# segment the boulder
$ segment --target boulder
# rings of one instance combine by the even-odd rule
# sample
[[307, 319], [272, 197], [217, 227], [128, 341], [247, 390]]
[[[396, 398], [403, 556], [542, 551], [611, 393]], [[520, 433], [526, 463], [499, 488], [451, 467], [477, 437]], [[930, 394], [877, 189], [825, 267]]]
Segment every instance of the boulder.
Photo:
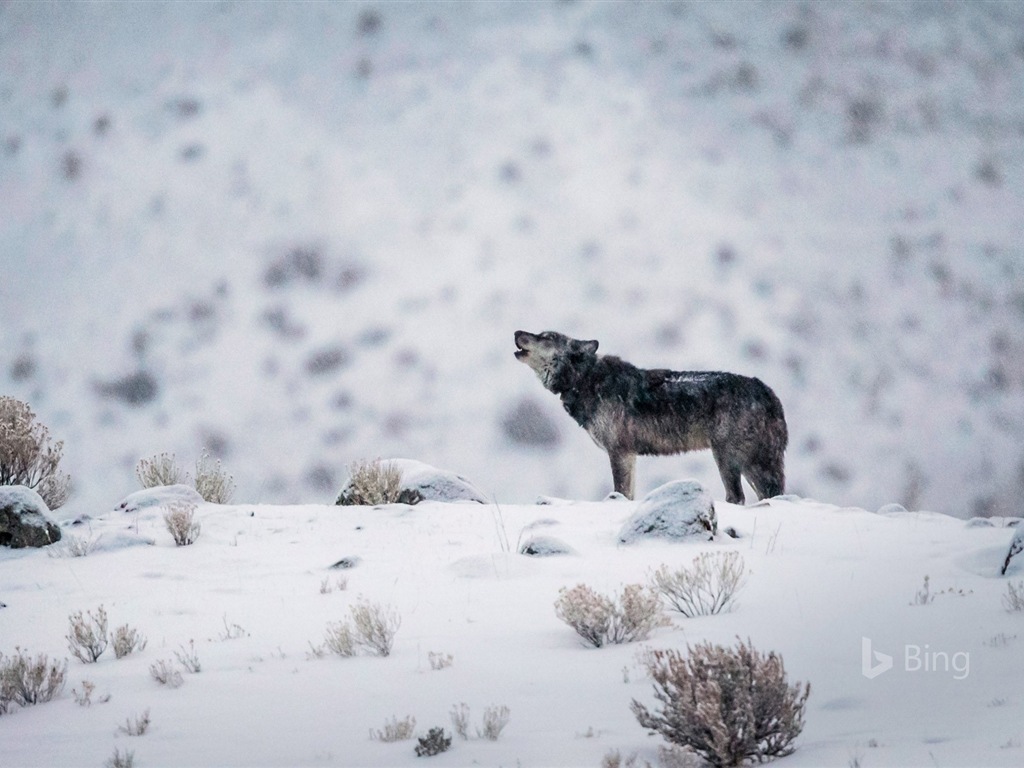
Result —
[[644, 538], [665, 538], [673, 540], [684, 540], [690, 538], [712, 539], [717, 532], [717, 519], [711, 495], [699, 482], [686, 480], [669, 482], [653, 490], [637, 504], [636, 510], [619, 532], [620, 543], [631, 543]]
[[[484, 494], [465, 478], [453, 472], [440, 469], [419, 461], [408, 459], [389, 459], [382, 462], [395, 465], [401, 473], [401, 491], [396, 503], [414, 504], [424, 501], [488, 503]], [[352, 503], [351, 481], [347, 481], [339, 493], [336, 504], [344, 505]]]
[[128, 513], [136, 513], [146, 509], [163, 507], [175, 502], [183, 502], [198, 506], [205, 503], [201, 495], [191, 486], [180, 484], [165, 486], [159, 486], [143, 489], [128, 495], [117, 505], [116, 509]]
[[574, 550], [564, 542], [556, 538], [548, 536], [535, 536], [522, 543], [518, 551], [522, 555], [537, 557], [544, 557], [574, 554]]
[[35, 490], [19, 485], [0, 486], [0, 545], [12, 548], [41, 547], [58, 542], [61, 538], [61, 530], [49, 517], [50, 511], [46, 504]]

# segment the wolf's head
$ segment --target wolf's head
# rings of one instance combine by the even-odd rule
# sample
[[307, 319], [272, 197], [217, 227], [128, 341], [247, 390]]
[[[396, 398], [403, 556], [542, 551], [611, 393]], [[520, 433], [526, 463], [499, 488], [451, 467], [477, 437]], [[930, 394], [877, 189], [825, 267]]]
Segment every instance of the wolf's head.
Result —
[[538, 334], [521, 331], [515, 331], [514, 338], [517, 349], [515, 357], [532, 368], [547, 389], [557, 392], [561, 391], [561, 384], [572, 370], [582, 367], [595, 358], [598, 345], [597, 340], [577, 340], [559, 333], [548, 331]]

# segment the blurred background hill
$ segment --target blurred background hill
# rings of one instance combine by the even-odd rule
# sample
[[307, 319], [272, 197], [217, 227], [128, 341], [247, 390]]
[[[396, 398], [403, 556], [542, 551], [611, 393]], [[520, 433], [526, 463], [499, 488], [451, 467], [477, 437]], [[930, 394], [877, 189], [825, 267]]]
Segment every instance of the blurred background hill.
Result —
[[[240, 502], [332, 502], [350, 461], [403, 455], [460, 472], [499, 501], [530, 501], [538, 494], [600, 499], [612, 486], [605, 457], [513, 355], [512, 331], [552, 329], [601, 341], [601, 350], [646, 367], [726, 369], [760, 377], [779, 392], [790, 423], [789, 491], [871, 509], [888, 502], [960, 515], [1021, 514], [1024, 467], [1024, 4], [1013, 2], [550, 3], [0, 3], [0, 392], [27, 399], [64, 448], [75, 491], [68, 510], [106, 509], [134, 488], [137, 459], [168, 450], [187, 466], [207, 447], [235, 475]], [[675, 477], [696, 477], [723, 496], [710, 454], [642, 460], [638, 492]]]

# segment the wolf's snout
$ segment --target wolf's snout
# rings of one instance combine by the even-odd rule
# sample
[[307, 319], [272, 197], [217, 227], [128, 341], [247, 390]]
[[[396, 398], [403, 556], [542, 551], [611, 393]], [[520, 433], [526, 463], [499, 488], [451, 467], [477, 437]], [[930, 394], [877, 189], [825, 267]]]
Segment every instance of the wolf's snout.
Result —
[[518, 359], [522, 359], [528, 355], [528, 350], [525, 348], [530, 334], [527, 332], [519, 330], [514, 333], [514, 341], [517, 348], [514, 356]]

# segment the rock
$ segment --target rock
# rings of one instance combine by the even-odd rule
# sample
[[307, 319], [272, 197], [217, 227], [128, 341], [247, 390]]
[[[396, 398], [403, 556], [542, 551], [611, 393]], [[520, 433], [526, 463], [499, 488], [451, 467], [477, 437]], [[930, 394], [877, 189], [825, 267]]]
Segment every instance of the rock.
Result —
[[1010, 543], [1009, 549], [1001, 569], [1001, 575], [1005, 575], [1010, 564], [1011, 559], [1016, 555], [1024, 551], [1024, 527], [1018, 526], [1015, 530]]
[[0, 486], [0, 545], [12, 548], [41, 547], [58, 542], [62, 535], [60, 529], [49, 517], [50, 510], [35, 490], [19, 485]]
[[612, 491], [602, 500], [606, 502], [613, 501], [611, 502], [630, 501], [625, 495], [621, 493], [616, 491]]
[[348, 556], [342, 558], [328, 567], [330, 569], [345, 570], [354, 568], [361, 563], [361, 558], [357, 556]]
[[[419, 461], [407, 459], [389, 459], [381, 462], [393, 464], [401, 473], [401, 491], [395, 503], [416, 504], [423, 501], [488, 503], [486, 497], [468, 479], [449, 471], [439, 469]], [[347, 481], [341, 490], [335, 503], [342, 505], [351, 503], [351, 481]]]
[[640, 539], [653, 537], [680, 540], [695, 537], [711, 540], [717, 532], [717, 519], [711, 494], [697, 481], [673, 481], [653, 490], [638, 503], [636, 510], [620, 531], [619, 538], [620, 543], [632, 543]]
[[574, 554], [574, 550], [562, 541], [556, 538], [548, 536], [536, 536], [529, 539], [522, 544], [519, 549], [519, 554], [524, 555], [538, 557], [544, 557]]
[[184, 502], [198, 506], [206, 502], [192, 486], [177, 484], [166, 486], [159, 486], [143, 489], [128, 495], [117, 505], [116, 509], [128, 513], [133, 513], [150, 508], [162, 507], [175, 502]]
[[907, 513], [908, 510], [900, 504], [896, 503], [889, 503], [878, 509], [877, 514], [882, 515], [891, 515]]

